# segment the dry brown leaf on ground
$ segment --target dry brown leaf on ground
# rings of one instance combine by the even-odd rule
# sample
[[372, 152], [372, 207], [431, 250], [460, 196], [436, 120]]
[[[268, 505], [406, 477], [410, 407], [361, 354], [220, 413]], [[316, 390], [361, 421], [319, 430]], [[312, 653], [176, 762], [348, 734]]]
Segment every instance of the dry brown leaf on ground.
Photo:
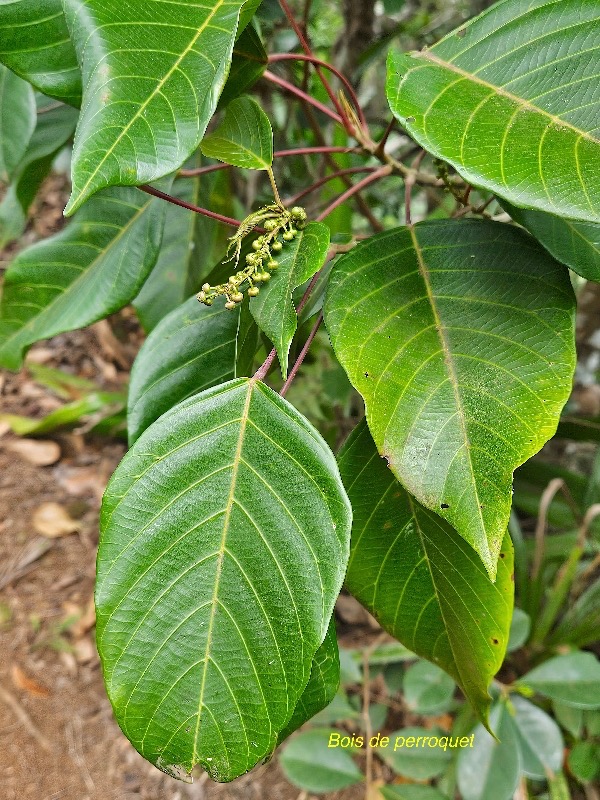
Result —
[[80, 523], [70, 517], [64, 506], [54, 502], [46, 502], [37, 507], [32, 516], [32, 523], [35, 531], [49, 538], [55, 538], [71, 534], [79, 530]]
[[60, 459], [61, 453], [59, 445], [55, 441], [45, 440], [19, 439], [20, 440], [7, 441], [4, 446], [9, 450], [17, 454], [30, 463], [36, 466], [48, 466], [54, 464]]
[[48, 697], [50, 694], [49, 690], [27, 675], [17, 664], [13, 664], [11, 670], [12, 681], [16, 688], [26, 691], [29, 694], [36, 697]]

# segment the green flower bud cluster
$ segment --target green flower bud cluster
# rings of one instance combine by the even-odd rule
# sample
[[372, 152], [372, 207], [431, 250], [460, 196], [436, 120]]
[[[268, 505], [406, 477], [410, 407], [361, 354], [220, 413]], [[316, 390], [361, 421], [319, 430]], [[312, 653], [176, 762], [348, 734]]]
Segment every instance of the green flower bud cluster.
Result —
[[209, 307], [220, 294], [226, 297], [225, 308], [233, 309], [244, 300], [244, 291], [251, 297], [256, 297], [260, 291], [260, 284], [268, 282], [271, 278], [271, 273], [280, 265], [275, 257], [283, 248], [285, 244], [292, 241], [307, 224], [307, 216], [305, 210], [298, 206], [288, 209], [278, 205], [271, 205], [251, 214], [242, 222], [235, 235], [231, 238], [228, 253], [234, 248], [234, 253], [230, 260], [239, 265], [242, 241], [246, 235], [258, 225], [264, 226], [265, 232], [252, 241], [252, 251], [246, 255], [244, 268], [231, 275], [226, 283], [215, 286], [205, 283], [197, 296], [198, 300]]

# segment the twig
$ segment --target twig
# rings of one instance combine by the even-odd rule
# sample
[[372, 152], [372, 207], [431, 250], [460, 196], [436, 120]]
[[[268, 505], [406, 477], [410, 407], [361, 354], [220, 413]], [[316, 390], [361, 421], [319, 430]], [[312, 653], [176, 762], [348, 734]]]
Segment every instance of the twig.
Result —
[[265, 70], [262, 77], [275, 84], [301, 99], [305, 102], [310, 104], [328, 116], [340, 125], [344, 125], [343, 120], [339, 114], [333, 111], [307, 93], [303, 91], [284, 79], [276, 75], [269, 70]]
[[[332, 146], [305, 147], [278, 151], [273, 153], [274, 158], [293, 156], [322, 154], [325, 153], [361, 153], [363, 149], [354, 147]], [[197, 168], [187, 169], [181, 169], [178, 174], [179, 177], [192, 177], [220, 170], [231, 169], [232, 165], [223, 163], [210, 165]]]
[[364, 172], [373, 172], [378, 168], [374, 167], [354, 167], [350, 168], [342, 169], [325, 176], [285, 201], [285, 205], [292, 205], [296, 203], [301, 199], [319, 188], [328, 182], [337, 178], [353, 174]]
[[367, 186], [384, 177], [392, 174], [392, 169], [388, 164], [378, 169], [351, 187], [341, 195], [325, 209], [319, 215], [315, 221], [322, 221], [338, 207], [355, 194], [363, 189]]
[[0, 685], [0, 697], [11, 709], [31, 735], [36, 739], [42, 748], [48, 752], [54, 752], [54, 747], [46, 737], [36, 727], [27, 713], [22, 707], [14, 696]]
[[277, 352], [275, 348], [273, 348], [263, 363], [256, 372], [253, 376], [254, 380], [258, 380], [263, 381], [270, 369], [277, 355]]
[[164, 200], [175, 205], [182, 207], [202, 215], [235, 227], [239, 227], [241, 223], [237, 220], [189, 203], [167, 194], [148, 185], [143, 185], [138, 187], [144, 192]]
[[284, 397], [291, 385], [306, 356], [315, 337], [323, 321], [323, 312], [321, 311], [307, 339], [305, 344], [291, 370], [279, 394]]

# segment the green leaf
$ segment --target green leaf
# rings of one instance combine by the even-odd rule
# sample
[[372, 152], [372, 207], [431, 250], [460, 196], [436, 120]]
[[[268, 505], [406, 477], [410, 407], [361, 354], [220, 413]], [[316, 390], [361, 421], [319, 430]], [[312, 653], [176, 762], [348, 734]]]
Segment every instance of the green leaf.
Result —
[[259, 170], [266, 170], [271, 166], [273, 159], [273, 135], [270, 122], [266, 114], [252, 98], [245, 96], [231, 101], [226, 108], [224, 119], [214, 132], [205, 137], [201, 144], [201, 150], [204, 155], [241, 168]]
[[11, 414], [0, 414], [0, 423], [7, 423], [13, 432], [21, 436], [40, 435], [51, 432], [79, 422], [85, 417], [92, 415], [96, 418], [116, 413], [125, 407], [125, 396], [118, 393], [98, 392], [91, 392], [82, 398], [66, 404], [53, 411], [41, 419]]
[[36, 109], [35, 96], [31, 86], [8, 69], [0, 64], [0, 180], [6, 182], [12, 177], [17, 166], [24, 155], [36, 124]]
[[455, 683], [450, 676], [434, 664], [424, 661], [420, 661], [409, 667], [404, 677], [403, 686], [404, 699], [411, 711], [420, 715], [436, 714], [448, 710], [451, 706], [455, 687]]
[[242, 0], [219, 0], [208, 5], [197, 0], [178, 5], [175, 17], [173, 3], [163, 0], [150, 3], [138, 0], [122, 3], [114, 0], [64, 0], [65, 13], [74, 45], [82, 65], [84, 91], [81, 116], [78, 125], [73, 155], [73, 191], [65, 213], [69, 216], [98, 189], [114, 185], [137, 185], [153, 181], [178, 169], [196, 148], [214, 111], [229, 68]]
[[553, 260], [534, 240], [518, 229], [488, 221], [439, 220], [382, 233], [362, 243], [340, 259], [332, 270], [325, 306], [325, 321], [337, 356], [365, 401], [368, 423], [380, 453], [384, 454], [393, 472], [419, 502], [444, 517], [475, 548], [492, 577], [510, 514], [513, 470], [537, 452], [555, 432], [561, 410], [570, 393], [574, 364], [574, 298], [566, 269]]
[[525, 228], [559, 261], [586, 279], [600, 282], [600, 224], [573, 221], [554, 215], [530, 209], [521, 209], [504, 202], [503, 206], [514, 220]]
[[263, 74], [268, 64], [268, 58], [260, 37], [253, 26], [248, 26], [235, 43], [231, 68], [224, 88], [219, 101], [219, 107], [224, 107], [234, 99], [250, 89]]
[[539, 708], [521, 697], [515, 695], [511, 699], [514, 714], [513, 718], [521, 754], [521, 767], [523, 772], [527, 777], [538, 780], [545, 780], [548, 772], [555, 773], [561, 769], [563, 761], [564, 742], [559, 728], [552, 718]]
[[297, 315], [292, 300], [293, 291], [312, 277], [324, 264], [330, 243], [328, 227], [322, 223], [311, 222], [296, 237], [292, 242], [287, 243], [283, 249], [277, 256], [279, 266], [273, 273], [270, 282], [261, 288], [259, 296], [250, 300], [250, 309], [259, 327], [269, 338], [277, 350], [283, 376], [287, 377], [289, 352], [292, 340], [297, 330]]
[[346, 586], [376, 618], [385, 629], [417, 654], [433, 662], [450, 674], [462, 689], [481, 720], [486, 721], [490, 702], [487, 690], [490, 681], [501, 666], [508, 638], [514, 588], [511, 578], [513, 554], [510, 539], [506, 537], [500, 559], [496, 583], [492, 583], [475, 553], [447, 523], [415, 502], [400, 486], [377, 453], [364, 421], [346, 443], [339, 456], [340, 470], [353, 507], [354, 517], [350, 559], [346, 579]]
[[[332, 617], [325, 639], [313, 658], [309, 681], [300, 698], [291, 719], [279, 736], [280, 743], [305, 723], [332, 703], [340, 685], [340, 667], [338, 646], [334, 621]], [[352, 709], [348, 706], [349, 710], [352, 714]]]
[[529, 672], [517, 681], [516, 686], [533, 690], [553, 700], [582, 709], [593, 709], [600, 708], [600, 663], [595, 655], [588, 652], [574, 652], [549, 659]]
[[579, 647], [583, 647], [596, 643], [600, 638], [600, 579], [597, 579], [567, 608], [559, 624], [548, 638], [550, 644], [569, 644]]
[[183, 401], [148, 428], [125, 457], [110, 482], [103, 500], [96, 595], [98, 644], [108, 693], [119, 724], [134, 746], [147, 759], [171, 775], [184, 778], [198, 762], [217, 781], [233, 780], [273, 751], [280, 731], [288, 724], [308, 682], [314, 656], [323, 641], [344, 574], [348, 550], [351, 512], [333, 457], [322, 438], [296, 410], [266, 386], [251, 379], [237, 379]]
[[210, 307], [201, 305], [194, 295], [165, 317], [149, 335], [135, 360], [131, 374], [128, 404], [128, 428], [130, 445], [136, 441], [146, 428], [176, 404], [199, 392], [244, 374], [249, 368], [257, 347], [257, 330], [245, 306], [229, 311], [220, 304]]
[[453, 165], [468, 182], [489, 189], [519, 207], [530, 207], [569, 218], [598, 222], [600, 211], [599, 159], [600, 155], [597, 116], [597, 74], [600, 69], [600, 28], [597, 5], [594, 0], [503, 0], [429, 49], [410, 54], [389, 53], [387, 95], [391, 110], [408, 132], [429, 152]]
[[83, 327], [123, 307], [135, 296], [156, 260], [159, 251], [164, 221], [165, 203], [133, 189], [113, 189], [105, 192], [86, 207], [65, 230], [20, 252], [6, 272], [0, 315], [0, 365], [10, 369], [19, 369], [28, 346], [39, 340], [48, 338], [58, 333]]
[[580, 738], [583, 730], [584, 720], [585, 713], [583, 709], [575, 708], [553, 700], [552, 705], [553, 712], [556, 719], [563, 728], [575, 738]]
[[531, 619], [529, 615], [519, 608], [515, 607], [512, 616], [507, 652], [510, 653], [516, 651], [525, 644], [529, 636], [531, 628]]
[[81, 99], [81, 76], [74, 48], [71, 42], [64, 15], [62, 0], [3, 0], [1, 4], [0, 21], [0, 61], [45, 94], [78, 107]]
[[429, 786], [407, 784], [396, 786], [385, 786], [379, 789], [381, 794], [385, 800], [448, 800], [446, 795], [443, 795], [439, 790]]
[[568, 782], [564, 773], [561, 771], [552, 776], [548, 780], [549, 796], [550, 800], [571, 800], [571, 794], [569, 788]]
[[583, 783], [591, 783], [600, 777], [600, 743], [592, 742], [576, 742], [569, 754], [568, 760], [569, 768], [571, 772], [577, 780]]
[[[380, 748], [379, 753], [381, 757], [396, 773], [415, 780], [424, 780], [438, 776], [444, 771], [452, 757], [452, 752], [447, 747], [449, 737], [445, 732], [437, 728], [407, 727], [390, 734], [390, 745], [386, 748]], [[446, 747], [439, 745], [439, 738], [446, 739]], [[417, 739], [427, 739], [421, 744]], [[435, 740], [435, 745], [430, 744]]]
[[505, 703], [501, 702], [494, 706], [490, 715], [491, 726], [497, 738], [495, 738], [479, 724], [474, 731], [473, 747], [461, 749], [458, 756], [458, 766], [457, 770], [458, 784], [463, 800], [487, 800], [492, 797], [496, 800], [509, 800], [513, 795], [517, 787], [520, 775], [520, 752], [513, 721]]
[[304, 732], [289, 741], [281, 752], [280, 763], [286, 778], [295, 785], [306, 791], [317, 794], [338, 791], [363, 780], [362, 774], [353, 761], [349, 752], [340, 746], [328, 748], [330, 731], [317, 729]]

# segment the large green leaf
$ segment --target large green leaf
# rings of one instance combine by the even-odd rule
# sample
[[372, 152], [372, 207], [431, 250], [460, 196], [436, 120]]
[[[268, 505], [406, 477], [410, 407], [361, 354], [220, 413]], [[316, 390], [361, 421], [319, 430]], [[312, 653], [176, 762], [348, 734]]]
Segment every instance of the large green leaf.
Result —
[[231, 101], [226, 108], [225, 116], [220, 125], [202, 141], [201, 150], [204, 155], [241, 168], [259, 170], [266, 170], [271, 166], [273, 159], [273, 134], [269, 119], [256, 101], [249, 97], [245, 96]]
[[81, 77], [74, 49], [70, 39], [63, 11], [63, 0], [3, 0], [0, 4], [0, 61], [21, 77], [28, 81], [45, 94], [76, 106], [81, 102]]
[[235, 43], [230, 71], [219, 101], [219, 106], [224, 107], [232, 100], [250, 89], [263, 74], [268, 64], [268, 58], [260, 37], [253, 26], [248, 26]]
[[339, 455], [340, 470], [353, 507], [354, 517], [350, 558], [346, 580], [347, 587], [377, 619], [384, 628], [414, 652], [438, 665], [456, 680], [482, 720], [486, 720], [490, 701], [487, 691], [490, 682], [502, 663], [509, 635], [514, 589], [512, 578], [512, 545], [507, 534], [501, 554], [496, 582], [492, 583], [476, 554], [446, 522], [420, 505], [401, 487], [378, 454], [364, 422], [358, 426]]
[[201, 391], [247, 373], [250, 368], [257, 344], [257, 328], [250, 316], [246, 304], [231, 311], [218, 304], [212, 307], [204, 306], [193, 296], [165, 317], [151, 333], [138, 354], [131, 373], [128, 403], [128, 427], [130, 444], [134, 442], [148, 426], [164, 413], [181, 401]]
[[151, 4], [141, 0], [64, 0], [65, 13], [75, 47], [82, 66], [84, 91], [81, 117], [78, 125], [73, 156], [73, 192], [65, 213], [71, 214], [93, 193], [106, 186], [144, 184], [166, 175], [180, 167], [198, 145], [214, 111], [228, 72], [243, 0], [221, 0], [208, 4], [195, 0], [174, 6], [170, 0], [155, 0]]
[[322, 710], [334, 700], [340, 684], [340, 660], [334, 621], [332, 617], [325, 639], [313, 658], [309, 681], [297, 704], [292, 717], [279, 736], [279, 743]]
[[19, 163], [24, 155], [36, 124], [36, 107], [34, 91], [30, 85], [5, 67], [0, 64], [0, 180], [5, 182], [9, 181]]
[[136, 189], [109, 189], [89, 204], [65, 230], [20, 252], [6, 272], [0, 314], [0, 366], [18, 370], [29, 345], [61, 332], [83, 327], [123, 307], [135, 296], [156, 260], [160, 246], [164, 221], [165, 203]]
[[524, 227], [559, 261], [588, 280], [600, 281], [600, 224], [573, 221], [554, 215], [530, 209], [520, 209], [504, 201], [503, 205], [515, 221]]
[[262, 287], [258, 296], [250, 300], [250, 309], [258, 325], [267, 335], [277, 350], [283, 376], [287, 377], [289, 348], [297, 329], [297, 316], [292, 300], [292, 294], [296, 288], [311, 278], [324, 265], [330, 241], [329, 227], [321, 223], [311, 222], [296, 237], [292, 242], [286, 243], [281, 252], [277, 254], [278, 268], [274, 271], [268, 284]]
[[598, 122], [600, 55], [600, 18], [597, 0], [504, 0], [427, 50], [410, 54], [389, 53], [387, 95], [393, 113], [422, 147], [453, 165], [467, 181], [489, 189], [518, 206], [534, 208], [570, 218], [598, 222], [600, 217], [600, 142]]
[[346, 567], [352, 513], [332, 455], [321, 437], [295, 409], [264, 385], [252, 379], [238, 379], [185, 400], [147, 429], [124, 459], [111, 480], [103, 501], [96, 596], [98, 641], [108, 693], [121, 728], [143, 756], [170, 774], [183, 778], [198, 762], [217, 781], [233, 780], [273, 751], [280, 733], [289, 722], [309, 680], [313, 658], [324, 639]]
[[354, 385], [365, 399], [368, 422], [378, 448], [402, 483], [422, 504], [445, 517], [478, 552], [492, 577], [509, 517], [513, 470], [533, 455], [555, 432], [561, 410], [570, 393], [575, 360], [573, 324], [575, 305], [567, 270], [553, 259], [529, 236], [515, 227], [482, 220], [439, 220], [378, 234], [341, 258], [332, 271], [325, 306], [325, 321], [336, 353]]

